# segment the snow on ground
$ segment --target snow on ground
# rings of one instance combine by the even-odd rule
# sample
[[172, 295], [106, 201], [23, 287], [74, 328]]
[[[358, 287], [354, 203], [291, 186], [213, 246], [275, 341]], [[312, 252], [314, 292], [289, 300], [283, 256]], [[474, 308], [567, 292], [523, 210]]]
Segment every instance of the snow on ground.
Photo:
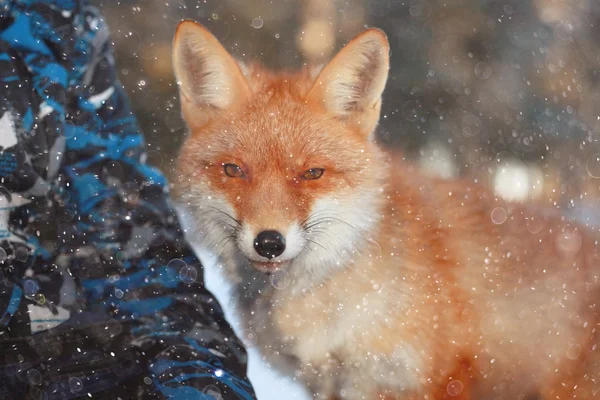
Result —
[[[248, 372], [249, 378], [255, 390], [258, 400], [280, 400], [285, 397], [286, 400], [308, 400], [310, 397], [304, 388], [298, 383], [286, 377], [280, 375], [275, 371], [267, 366], [255, 348], [248, 348], [249, 361]], [[240, 325], [239, 321], [236, 317], [232, 298], [230, 294], [231, 287], [219, 271], [216, 262], [215, 257], [208, 253], [196, 248], [196, 253], [202, 262], [204, 267], [204, 277], [206, 286], [215, 296], [223, 308], [227, 319], [239, 337], [242, 337], [241, 333], [243, 329]]]

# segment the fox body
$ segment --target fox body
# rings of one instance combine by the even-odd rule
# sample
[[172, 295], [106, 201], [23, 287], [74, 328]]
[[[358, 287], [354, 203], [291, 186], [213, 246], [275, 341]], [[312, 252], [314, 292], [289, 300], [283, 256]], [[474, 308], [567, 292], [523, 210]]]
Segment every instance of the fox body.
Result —
[[317, 399], [591, 399], [600, 397], [600, 359], [598, 345], [600, 257], [597, 244], [586, 230], [557, 216], [536, 214], [534, 206], [506, 204], [485, 189], [467, 181], [445, 181], [427, 177], [397, 156], [380, 149], [373, 139], [388, 71], [388, 41], [382, 32], [370, 28], [350, 42], [321, 70], [273, 73], [256, 66], [248, 67], [236, 62], [204, 27], [186, 20], [178, 28], [174, 44], [174, 66], [180, 89], [182, 108], [190, 133], [179, 160], [175, 189], [196, 220], [196, 232], [205, 247], [217, 254], [234, 285], [239, 311], [246, 326], [255, 333], [257, 346], [269, 362], [283, 372], [301, 377]]

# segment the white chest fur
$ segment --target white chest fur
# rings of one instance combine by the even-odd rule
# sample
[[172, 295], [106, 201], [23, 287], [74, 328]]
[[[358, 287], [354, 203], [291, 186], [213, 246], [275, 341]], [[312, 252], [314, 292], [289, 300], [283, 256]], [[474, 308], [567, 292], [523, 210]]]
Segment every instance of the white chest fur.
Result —
[[[358, 287], [346, 281], [343, 287], [322, 287], [318, 290], [293, 297], [286, 291], [273, 290], [257, 298], [245, 322], [256, 331], [258, 345], [269, 362], [290, 374], [301, 373], [311, 388], [324, 386], [329, 390], [345, 390], [347, 398], [352, 398], [350, 393], [360, 380], [361, 392], [365, 392], [365, 382], [369, 382], [375, 392], [380, 387], [411, 390], [419, 387], [418, 372], [422, 366], [421, 355], [409, 344], [402, 340], [402, 332], [398, 332], [397, 337], [388, 337], [391, 330], [390, 322], [397, 326], [399, 315], [404, 315], [405, 297], [394, 288], [376, 282], [365, 287]], [[380, 352], [373, 344], [384, 330], [386, 337], [381, 340], [395, 342], [391, 351]], [[319, 385], [311, 384], [311, 379], [315, 379], [316, 374]]]

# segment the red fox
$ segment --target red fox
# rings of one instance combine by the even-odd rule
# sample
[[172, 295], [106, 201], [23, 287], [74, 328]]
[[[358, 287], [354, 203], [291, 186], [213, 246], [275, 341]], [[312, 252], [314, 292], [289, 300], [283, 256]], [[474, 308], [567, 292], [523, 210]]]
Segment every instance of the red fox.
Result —
[[[538, 214], [536, 206], [505, 203], [487, 189], [465, 179], [450, 181], [426, 177], [399, 156], [378, 147], [374, 136], [389, 68], [389, 44], [383, 31], [369, 28], [352, 40], [322, 69], [306, 68], [297, 72], [275, 72], [237, 62], [208, 30], [193, 21], [180, 23], [174, 39], [174, 69], [180, 89], [182, 113], [191, 133], [181, 151], [174, 186], [182, 202], [191, 210], [201, 243], [219, 256], [235, 286], [235, 295], [245, 326], [256, 333], [256, 345], [271, 365], [302, 380], [317, 399], [430, 399], [518, 399], [563, 400], [600, 398], [600, 357], [598, 327], [600, 323], [600, 247], [590, 231], [559, 216]], [[273, 284], [272, 276], [285, 277], [285, 283]]]

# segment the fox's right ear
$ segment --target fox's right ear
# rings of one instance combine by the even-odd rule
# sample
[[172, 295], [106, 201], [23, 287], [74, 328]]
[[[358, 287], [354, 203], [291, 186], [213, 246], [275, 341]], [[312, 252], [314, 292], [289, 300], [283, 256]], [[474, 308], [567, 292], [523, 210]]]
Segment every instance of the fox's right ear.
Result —
[[314, 85], [307, 96], [308, 100], [321, 106], [330, 114], [352, 125], [366, 137], [371, 138], [378, 120], [381, 106], [381, 97], [387, 80], [389, 67], [389, 45], [386, 35], [380, 30], [371, 28], [365, 31], [349, 42], [325, 67], [318, 76]]
[[246, 81], [237, 63], [219, 42], [205, 27], [191, 20], [186, 20], [179, 24], [176, 31], [173, 48], [173, 65], [176, 78], [180, 89], [181, 105], [184, 118], [190, 127], [199, 127], [207, 123], [215, 113], [221, 110], [229, 110], [248, 99], [250, 92]]

